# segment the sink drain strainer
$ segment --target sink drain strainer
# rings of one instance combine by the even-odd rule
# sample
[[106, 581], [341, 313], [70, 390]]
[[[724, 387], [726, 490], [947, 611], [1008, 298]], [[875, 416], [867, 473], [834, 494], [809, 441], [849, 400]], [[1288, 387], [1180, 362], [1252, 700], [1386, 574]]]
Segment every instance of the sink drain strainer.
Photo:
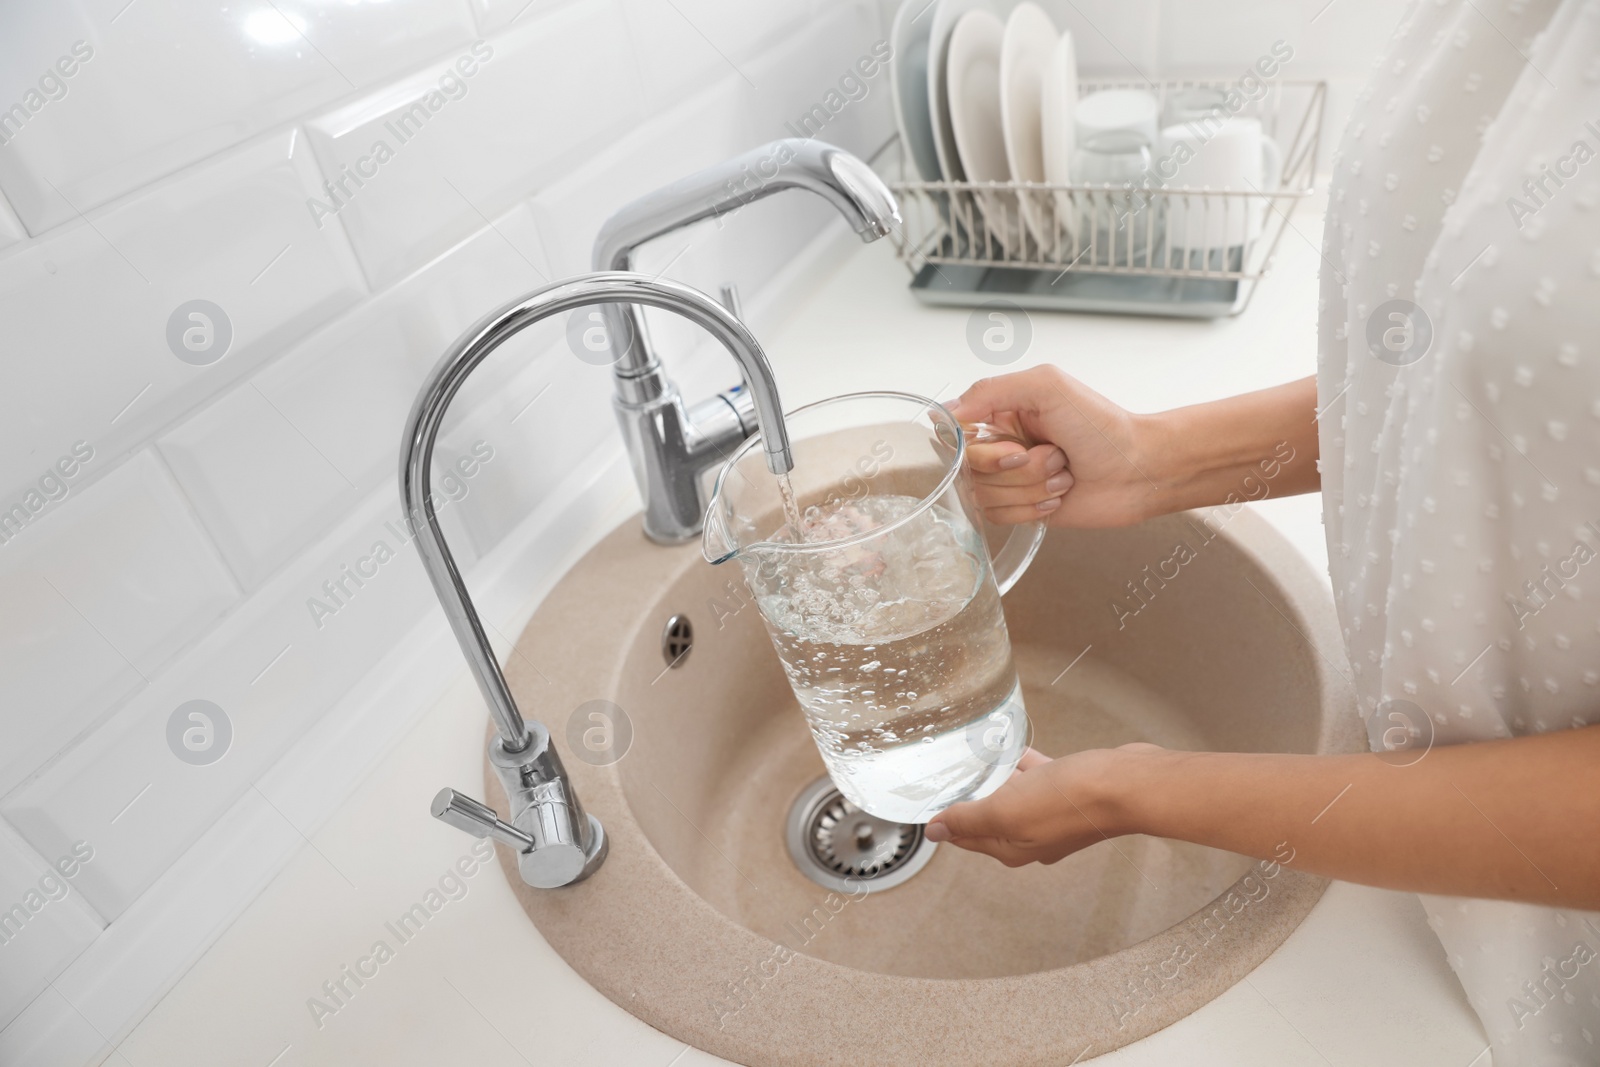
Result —
[[664, 628], [661, 639], [661, 650], [663, 658], [669, 669], [675, 669], [681, 666], [692, 650], [694, 639], [692, 623], [687, 616], [680, 613], [671, 616]]
[[864, 882], [872, 889], [888, 888], [906, 881], [927, 863], [937, 845], [925, 838], [922, 826], [892, 822], [866, 813], [845, 799], [827, 776], [805, 788], [790, 808], [786, 836], [789, 854], [804, 875], [828, 889], [856, 893]]

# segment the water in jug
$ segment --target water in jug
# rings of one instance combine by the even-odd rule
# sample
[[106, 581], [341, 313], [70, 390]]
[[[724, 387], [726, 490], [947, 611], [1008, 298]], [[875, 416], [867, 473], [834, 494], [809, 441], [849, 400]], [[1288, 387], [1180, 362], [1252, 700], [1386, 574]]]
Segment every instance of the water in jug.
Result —
[[[786, 416], [796, 463], [788, 477], [767, 472], [758, 437], [749, 439], [719, 472], [705, 525], [703, 552], [711, 563], [738, 561], [833, 782], [849, 802], [877, 817], [922, 824], [953, 803], [989, 795], [1012, 773], [1028, 742], [1026, 716], [1000, 599], [1032, 560], [1045, 531], [1040, 523], [994, 532], [975, 503], [965, 461], [967, 441], [1005, 438], [991, 427], [959, 424], [939, 403], [911, 394], [878, 392], [845, 395], [800, 408]], [[991, 559], [989, 537], [1004, 540]]]

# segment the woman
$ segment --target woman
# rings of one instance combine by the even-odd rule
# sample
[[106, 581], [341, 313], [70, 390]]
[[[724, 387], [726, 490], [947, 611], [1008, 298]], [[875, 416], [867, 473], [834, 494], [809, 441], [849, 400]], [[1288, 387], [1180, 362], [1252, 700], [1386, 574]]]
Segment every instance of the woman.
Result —
[[962, 421], [995, 421], [1040, 444], [974, 447], [980, 499], [994, 519], [1069, 527], [1117, 527], [1183, 508], [1220, 503], [1287, 442], [1296, 456], [1272, 480], [1276, 492], [1322, 491], [1332, 579], [1353, 681], [1375, 750], [1395, 724], [1378, 711], [1387, 701], [1408, 700], [1430, 717], [1434, 746], [1419, 759], [1181, 753], [1141, 744], [1047, 759], [1030, 751], [1019, 773], [988, 799], [954, 806], [929, 825], [929, 837], [993, 855], [1009, 865], [1051, 861], [1119, 833], [1151, 833], [1269, 859], [1287, 841], [1301, 870], [1417, 893], [1492, 1041], [1495, 1065], [1600, 1062], [1600, 913], [1600, 861], [1600, 725], [1600, 644], [1600, 337], [1600, 161], [1600, 43], [1600, 11], [1582, 0], [1428, 0], [1410, 7], [1372, 85], [1358, 102], [1336, 164], [1325, 231], [1318, 376], [1246, 396], [1152, 416], [1132, 415], [1052, 367], [979, 382], [954, 407]]

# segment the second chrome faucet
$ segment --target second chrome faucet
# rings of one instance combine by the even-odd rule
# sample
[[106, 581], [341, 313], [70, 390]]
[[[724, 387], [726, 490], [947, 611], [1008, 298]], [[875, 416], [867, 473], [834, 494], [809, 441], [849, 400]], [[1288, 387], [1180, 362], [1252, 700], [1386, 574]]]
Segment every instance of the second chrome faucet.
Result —
[[[752, 415], [775, 383], [751, 380], [686, 409], [674, 383], [665, 375], [638, 305], [611, 305], [605, 309], [606, 331], [613, 344], [616, 413], [644, 503], [644, 529], [648, 537], [662, 543], [680, 543], [699, 535], [707, 503], [703, 476], [757, 428]], [[816, 140], [786, 139], [773, 142], [672, 183], [623, 207], [604, 224], [596, 239], [591, 266], [596, 271], [632, 270], [635, 251], [647, 242], [699, 222], [723, 217], [750, 203], [785, 190], [800, 189], [822, 196], [839, 211], [864, 242], [888, 235], [901, 222], [895, 197], [865, 162], [836, 147]]]

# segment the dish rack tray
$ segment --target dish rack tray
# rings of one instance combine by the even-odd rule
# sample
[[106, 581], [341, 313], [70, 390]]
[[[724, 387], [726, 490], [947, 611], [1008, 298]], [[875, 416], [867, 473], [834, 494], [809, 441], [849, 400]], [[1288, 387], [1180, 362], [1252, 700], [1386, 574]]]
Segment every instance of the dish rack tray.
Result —
[[[1153, 154], [1150, 181], [1134, 185], [898, 180], [888, 183], [900, 201], [904, 225], [891, 234], [899, 257], [912, 273], [911, 289], [920, 300], [935, 305], [978, 306], [998, 299], [1028, 309], [1206, 318], [1238, 315], [1248, 306], [1300, 202], [1313, 192], [1327, 90], [1323, 81], [1281, 81], [1236, 113], [1257, 118], [1282, 149], [1283, 175], [1274, 189], [1217, 192], [1162, 183], [1160, 173], [1176, 163], [1164, 153]], [[1081, 82], [1080, 94], [1111, 88], [1137, 88], [1156, 92], [1164, 106], [1167, 94], [1189, 88], [1237, 89], [1226, 81], [1185, 80], [1160, 83]], [[1190, 235], [1218, 233], [1239, 237], [1210, 246]], [[902, 167], [911, 167], [903, 150]], [[1167, 222], [1178, 224], [1169, 236]]]

